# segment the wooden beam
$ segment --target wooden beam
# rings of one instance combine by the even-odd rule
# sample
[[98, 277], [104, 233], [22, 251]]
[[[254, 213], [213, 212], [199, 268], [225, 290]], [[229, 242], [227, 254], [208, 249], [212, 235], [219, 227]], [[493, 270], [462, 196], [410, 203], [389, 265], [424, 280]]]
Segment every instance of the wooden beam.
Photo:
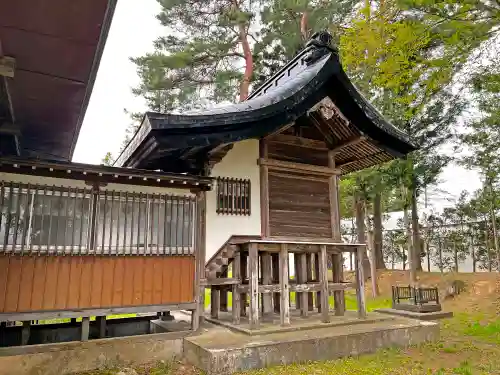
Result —
[[240, 280], [240, 284], [233, 284], [232, 289], [232, 318], [233, 324], [240, 324], [241, 306], [241, 295], [238, 288], [241, 284], [241, 256], [239, 250], [235, 255], [233, 260], [232, 267], [232, 274], [233, 278]]
[[105, 338], [106, 336], [106, 316], [99, 316], [97, 317], [96, 318], [96, 322], [98, 326], [99, 334], [99, 338]]
[[[313, 292], [317, 292], [322, 291], [323, 285], [320, 283], [315, 282], [311, 283], [289, 284], [289, 291], [291, 292], [304, 293], [307, 297], [307, 293]], [[258, 290], [259, 294], [268, 295], [275, 293], [281, 293], [281, 284], [267, 284], [265, 285], [259, 285]], [[348, 290], [356, 288], [356, 283], [334, 283], [328, 282], [328, 291]], [[250, 288], [247, 284], [242, 286], [238, 286], [237, 290], [241, 293], [248, 293]]]
[[274, 132], [271, 133], [266, 136], [266, 138], [268, 137], [272, 137], [281, 133], [294, 126], [295, 124], [295, 122], [292, 122], [288, 124], [283, 126]]
[[[272, 261], [271, 254], [267, 253], [263, 253], [261, 257], [262, 279], [263, 284], [267, 285], [272, 283]], [[264, 294], [262, 297], [262, 308], [263, 314], [271, 313], [273, 312], [272, 299], [272, 294]]]
[[341, 175], [341, 169], [333, 169], [328, 167], [311, 165], [307, 164], [299, 163], [270, 159], [264, 159], [262, 158], [258, 160], [258, 164], [262, 166], [267, 166], [269, 170], [287, 171], [290, 172], [306, 174], [310, 174], [328, 177], [334, 175]]
[[311, 112], [308, 117], [311, 121], [314, 126], [315, 126], [325, 139], [326, 144], [329, 148], [334, 147], [335, 143], [335, 139], [329, 126], [324, 119], [317, 119], [313, 112]]
[[241, 279], [237, 278], [220, 278], [216, 279], [205, 279], [201, 280], [201, 285], [204, 286], [217, 286], [228, 285], [241, 284]]
[[196, 225], [197, 223], [195, 241], [195, 275], [194, 292], [196, 307], [192, 314], [192, 319], [191, 323], [193, 331], [197, 331], [198, 330], [203, 319], [204, 309], [204, 299], [205, 289], [201, 281], [205, 277], [206, 237], [206, 191], [198, 191], [196, 198]]
[[331, 149], [330, 151], [334, 153], [338, 153], [339, 152], [343, 149], [347, 147], [355, 145], [367, 139], [365, 136], [357, 136], [357, 137], [350, 139], [343, 143], [341, 143], [332, 148]]
[[[260, 209], [261, 219], [261, 236], [266, 237], [270, 236], [269, 211], [269, 173], [267, 165], [259, 165], [260, 177], [260, 201], [261, 205]], [[266, 160], [268, 156], [268, 147], [267, 143], [264, 139], [260, 139], [259, 144], [259, 154], [260, 160]]]
[[15, 58], [7, 56], [0, 56], [0, 76], [1, 76], [9, 78], [14, 78], [15, 74], [16, 62]]
[[250, 305], [249, 320], [250, 328], [253, 329], [257, 328], [259, 325], [259, 302], [258, 279], [258, 262], [258, 249], [257, 244], [249, 244], [249, 276], [250, 298]]
[[[280, 266], [279, 253], [271, 253], [272, 265], [272, 280], [273, 284], [276, 284], [280, 285]], [[278, 293], [273, 294], [273, 302], [274, 312], [280, 314], [280, 310], [281, 300], [280, 298], [281, 288]]]
[[314, 149], [327, 152], [328, 148], [325, 142], [308, 138], [285, 134], [280, 134], [269, 138], [265, 138], [270, 142], [278, 143], [291, 146], [300, 147], [311, 149]]
[[290, 325], [290, 317], [289, 294], [289, 287], [288, 264], [288, 255], [287, 244], [281, 244], [281, 248], [279, 260], [279, 268], [280, 290], [280, 322], [282, 326]]
[[319, 266], [319, 272], [321, 288], [321, 314], [323, 323], [330, 323], [329, 310], [329, 301], [328, 278], [328, 270], [327, 255], [326, 246], [322, 244], [321, 248]]

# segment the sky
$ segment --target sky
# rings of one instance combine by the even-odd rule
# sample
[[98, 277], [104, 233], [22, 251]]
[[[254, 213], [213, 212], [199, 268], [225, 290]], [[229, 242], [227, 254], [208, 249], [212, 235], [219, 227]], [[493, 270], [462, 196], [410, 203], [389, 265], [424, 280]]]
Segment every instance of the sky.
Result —
[[[159, 6], [156, 0], [120, 0], [117, 5], [94, 86], [75, 151], [73, 161], [94, 164], [99, 164], [106, 153], [110, 152], [116, 157], [125, 134], [125, 130], [130, 122], [129, 116], [125, 113], [124, 109], [134, 112], [143, 112], [147, 109], [144, 101], [134, 96], [131, 91], [139, 82], [135, 67], [129, 58], [143, 55], [153, 50], [153, 41], [165, 31], [154, 16], [159, 13]], [[477, 173], [452, 165], [447, 167], [441, 177], [441, 182], [434, 193], [430, 190], [428, 204], [439, 210], [443, 207], [452, 205], [452, 201], [464, 190], [472, 191], [480, 187], [481, 183]]]

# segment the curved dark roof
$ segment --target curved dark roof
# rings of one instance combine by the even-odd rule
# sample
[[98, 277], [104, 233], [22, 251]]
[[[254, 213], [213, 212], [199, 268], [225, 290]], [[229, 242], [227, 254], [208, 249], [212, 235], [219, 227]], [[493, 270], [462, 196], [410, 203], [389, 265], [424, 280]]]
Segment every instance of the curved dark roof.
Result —
[[206, 153], [221, 145], [264, 136], [274, 133], [284, 126], [313, 111], [322, 100], [328, 97], [352, 126], [378, 146], [393, 157], [400, 157], [415, 149], [404, 134], [387, 121], [362, 95], [350, 81], [343, 70], [336, 50], [328, 46], [329, 37], [325, 43], [325, 34], [320, 34], [310, 42], [305, 49], [249, 96], [246, 101], [227, 106], [177, 114], [146, 113], [142, 124], [135, 136], [116, 161], [117, 165], [147, 168], [154, 165], [156, 160], [162, 160], [161, 166], [172, 164], [182, 155]]

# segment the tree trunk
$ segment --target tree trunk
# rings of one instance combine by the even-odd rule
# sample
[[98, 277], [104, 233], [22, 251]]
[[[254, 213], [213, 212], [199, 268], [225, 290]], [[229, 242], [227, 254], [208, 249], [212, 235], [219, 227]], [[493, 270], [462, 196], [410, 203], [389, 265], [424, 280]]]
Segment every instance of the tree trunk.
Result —
[[[361, 198], [357, 192], [356, 194], [356, 202], [355, 206], [356, 210], [355, 210], [357, 234], [357, 241], [360, 243], [366, 243], [365, 233], [364, 216], [364, 202]], [[369, 278], [370, 272], [370, 263], [367, 255], [366, 248], [363, 254], [363, 269], [364, 273], [365, 281]]]
[[454, 261], [454, 269], [458, 274], [458, 266], [459, 268], [458, 259], [458, 254], [456, 246], [456, 242], [454, 239], [453, 243]]
[[380, 294], [377, 281], [377, 274], [375, 248], [373, 231], [371, 226], [370, 219], [368, 212], [367, 206], [365, 204], [365, 216], [367, 232], [368, 241], [367, 242], [367, 250], [369, 250], [370, 256], [369, 255], [370, 265], [370, 271], [372, 290], [372, 296], [376, 298]]
[[304, 44], [308, 41], [309, 37], [308, 26], [308, 18], [307, 3], [306, 1], [305, 9], [302, 15], [300, 23], [300, 30], [302, 38], [302, 40]]
[[441, 273], [443, 273], [444, 269], [443, 268], [443, 264], [442, 247], [442, 243], [440, 238], [438, 242], [439, 261], [439, 268]]
[[414, 266], [415, 271], [422, 271], [421, 256], [421, 249], [420, 232], [418, 215], [417, 200], [416, 189], [413, 187], [411, 195], [411, 213], [412, 235], [412, 245], [413, 249], [412, 254], [413, 258], [412, 259]]
[[488, 222], [486, 215], [484, 219], [485, 229], [485, 247], [487, 258], [488, 266], [488, 271], [491, 272], [492, 272], [492, 263], [491, 254], [489, 248], [489, 242], [488, 224]]
[[427, 264], [428, 272], [431, 272], [431, 261], [429, 247], [430, 249], [429, 242], [426, 242], [425, 245], [426, 254], [427, 258]]
[[382, 221], [382, 213], [381, 194], [376, 192], [373, 203], [373, 241], [373, 246], [375, 257], [376, 265], [376, 269], [386, 269], [386, 266], [384, 262], [383, 249], [383, 244]]
[[409, 218], [408, 213], [408, 209], [409, 208], [405, 207], [403, 213], [403, 219], [407, 237], [407, 244], [408, 254], [407, 256], [410, 273], [410, 284], [416, 284], [417, 280], [413, 254], [412, 237], [412, 232], [410, 228]]
[[[249, 89], [250, 83], [253, 73], [253, 58], [249, 42], [248, 41], [248, 33], [246, 25], [243, 21], [238, 24], [239, 36], [239, 40], [242, 46], [245, 63], [245, 68], [244, 75], [242, 81], [240, 85], [240, 101], [246, 100], [249, 94]], [[238, 2], [235, 0], [233, 2], [235, 8], [239, 10]]]
[[497, 229], [496, 224], [496, 213], [495, 202], [494, 204], [495, 197], [491, 181], [489, 184], [490, 194], [491, 194], [490, 199], [490, 217], [492, 225], [495, 253], [497, 257], [497, 271], [500, 272], [500, 251], [498, 241]]
[[476, 271], [476, 256], [475, 251], [474, 236], [474, 232], [472, 232], [470, 240], [471, 246], [471, 251], [473, 272], [474, 274]]

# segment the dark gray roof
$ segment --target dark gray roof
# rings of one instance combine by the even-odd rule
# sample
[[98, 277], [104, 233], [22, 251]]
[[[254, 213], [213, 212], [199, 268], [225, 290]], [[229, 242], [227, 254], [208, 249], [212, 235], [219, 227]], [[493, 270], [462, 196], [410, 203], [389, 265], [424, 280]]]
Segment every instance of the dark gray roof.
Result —
[[412, 151], [415, 147], [404, 134], [387, 121], [363, 96], [350, 81], [341, 66], [337, 50], [330, 47], [328, 34], [317, 34], [298, 55], [269, 79], [243, 102], [227, 106], [176, 114], [146, 113], [142, 124], [135, 136], [117, 160], [117, 165], [147, 168], [150, 163], [157, 159], [174, 162], [181, 154], [194, 149], [204, 153], [222, 144], [233, 143], [241, 140], [261, 137], [274, 132], [304, 115], [325, 98], [329, 97], [335, 105], [354, 127], [374, 141], [377, 145], [394, 157], [400, 157]]

